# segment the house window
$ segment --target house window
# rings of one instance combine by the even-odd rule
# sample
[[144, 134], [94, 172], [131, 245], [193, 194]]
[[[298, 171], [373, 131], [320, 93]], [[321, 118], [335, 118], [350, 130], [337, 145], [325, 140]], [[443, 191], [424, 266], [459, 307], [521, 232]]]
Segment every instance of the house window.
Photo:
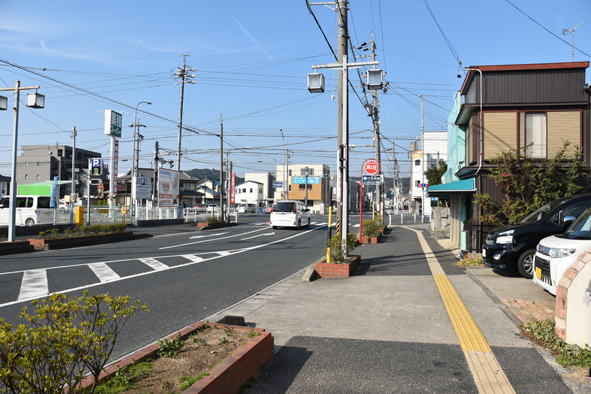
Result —
[[546, 113], [525, 113], [525, 136], [526, 156], [534, 158], [547, 158], [547, 126]]
[[421, 165], [421, 161], [420, 159], [416, 159], [415, 162], [415, 166], [419, 166]]
[[288, 171], [288, 176], [291, 176], [292, 175], [292, 171], [290, 168]]
[[[309, 176], [313, 176], [314, 174], [314, 169], [312, 168], [307, 168], [307, 175]], [[302, 176], [306, 176], [306, 168], [302, 168], [300, 171], [300, 175]]]
[[252, 187], [251, 189], [250, 187], [249, 192], [252, 193], [253, 191]]

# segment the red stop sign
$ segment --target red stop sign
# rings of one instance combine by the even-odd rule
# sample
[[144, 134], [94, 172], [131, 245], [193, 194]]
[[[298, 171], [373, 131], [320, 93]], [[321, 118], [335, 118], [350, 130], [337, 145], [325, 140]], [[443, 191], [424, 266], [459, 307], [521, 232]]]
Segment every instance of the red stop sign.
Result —
[[371, 159], [367, 160], [363, 163], [363, 170], [365, 174], [371, 175], [375, 175], [379, 173], [379, 164], [377, 160]]

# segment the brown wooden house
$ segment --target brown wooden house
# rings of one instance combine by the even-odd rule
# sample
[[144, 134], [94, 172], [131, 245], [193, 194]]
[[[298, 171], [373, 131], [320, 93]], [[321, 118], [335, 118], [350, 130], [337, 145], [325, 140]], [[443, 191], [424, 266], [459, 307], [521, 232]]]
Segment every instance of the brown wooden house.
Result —
[[[488, 193], [496, 200], [502, 200], [502, 193], [487, 176], [487, 172], [493, 165], [489, 161], [503, 151], [514, 150], [542, 160], [552, 157], [568, 140], [575, 147], [581, 147], [586, 164], [591, 164], [590, 140], [591, 131], [589, 86], [585, 84], [585, 72], [590, 63], [586, 62], [474, 66], [470, 67], [460, 91], [463, 101], [455, 123], [465, 129], [466, 157], [464, 165], [456, 174], [460, 179], [474, 178], [476, 193]], [[481, 207], [473, 202], [465, 228], [467, 232], [467, 249], [477, 250], [481, 248], [483, 237], [488, 230], [480, 221]], [[482, 118], [482, 129], [479, 125]]]

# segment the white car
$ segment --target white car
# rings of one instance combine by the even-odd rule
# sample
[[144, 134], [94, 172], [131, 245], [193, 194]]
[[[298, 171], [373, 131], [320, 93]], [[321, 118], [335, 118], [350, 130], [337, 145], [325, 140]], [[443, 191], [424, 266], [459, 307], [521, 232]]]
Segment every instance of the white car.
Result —
[[273, 205], [271, 214], [270, 215], [270, 224], [272, 228], [283, 227], [292, 227], [299, 228], [309, 225], [311, 220], [309, 209], [308, 210], [302, 202], [295, 200], [280, 200]]
[[[15, 222], [17, 226], [32, 226], [38, 224], [48, 224], [53, 222], [53, 209], [50, 209], [50, 196], [20, 195], [16, 196], [16, 213]], [[9, 196], [6, 196], [0, 199], [0, 225], [8, 225], [9, 217]]]
[[577, 258], [582, 253], [591, 247], [591, 207], [588, 208], [570, 225], [565, 233], [555, 235], [542, 239], [537, 246], [534, 261], [534, 270], [533, 281], [540, 286], [555, 296], [558, 283], [564, 274], [564, 273]]

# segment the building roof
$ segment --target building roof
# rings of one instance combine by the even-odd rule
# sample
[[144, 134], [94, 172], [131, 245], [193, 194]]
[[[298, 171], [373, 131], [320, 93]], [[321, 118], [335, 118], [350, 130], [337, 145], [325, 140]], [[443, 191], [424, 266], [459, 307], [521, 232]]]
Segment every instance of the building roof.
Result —
[[483, 72], [514, 71], [548, 70], [555, 69], [577, 69], [582, 68], [584, 69], [589, 67], [589, 61], [582, 61], [580, 62], [569, 62], [547, 63], [520, 64], [498, 65], [483, 65], [466, 67], [471, 70], [469, 70], [460, 90], [461, 94], [466, 94], [466, 90], [470, 84], [471, 81], [479, 72], [472, 69], [477, 69]]
[[263, 186], [261, 185], [265, 185], [263, 183], [256, 181], [251, 180], [247, 180], [247, 181], [241, 183], [237, 185], [236, 186], [236, 187], [241, 186], [248, 183], [253, 183]]

